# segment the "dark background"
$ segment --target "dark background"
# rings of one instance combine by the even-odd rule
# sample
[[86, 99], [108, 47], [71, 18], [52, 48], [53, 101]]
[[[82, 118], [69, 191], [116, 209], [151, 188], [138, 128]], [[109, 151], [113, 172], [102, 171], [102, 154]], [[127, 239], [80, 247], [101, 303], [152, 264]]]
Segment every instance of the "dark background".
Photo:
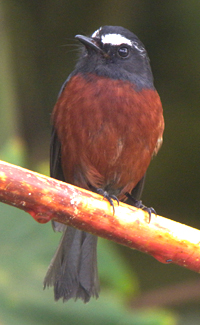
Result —
[[[128, 0], [120, 1], [40, 0], [0, 0], [0, 158], [7, 161], [47, 174], [48, 170], [50, 128], [50, 115], [61, 86], [75, 65], [78, 56], [77, 43], [74, 39], [75, 34], [90, 34], [103, 25], [120, 25], [133, 31], [144, 43], [150, 57], [156, 86], [163, 104], [166, 127], [163, 146], [157, 157], [153, 159], [147, 175], [143, 201], [148, 206], [153, 206], [159, 214], [200, 229], [199, 206], [199, 195], [200, 173], [199, 169], [200, 153], [199, 103], [200, 67], [200, 4], [198, 0], [183, 1]], [[42, 291], [42, 281], [60, 236], [52, 232], [49, 225], [45, 226], [37, 224], [23, 212], [0, 204], [1, 209], [0, 252], [0, 321], [4, 324], [77, 324], [103, 324], [171, 324], [199, 324], [200, 290], [200, 280], [199, 275], [174, 265], [163, 265], [152, 258], [141, 253], [101, 240], [99, 247], [99, 264], [102, 291], [99, 300], [86, 305], [72, 302], [66, 304], [54, 303], [52, 290]], [[145, 306], [150, 306], [155, 298], [156, 311], [151, 308], [144, 313], [133, 307], [134, 299], [138, 302], [147, 292], [151, 292]], [[178, 283], [175, 300], [173, 291]]]

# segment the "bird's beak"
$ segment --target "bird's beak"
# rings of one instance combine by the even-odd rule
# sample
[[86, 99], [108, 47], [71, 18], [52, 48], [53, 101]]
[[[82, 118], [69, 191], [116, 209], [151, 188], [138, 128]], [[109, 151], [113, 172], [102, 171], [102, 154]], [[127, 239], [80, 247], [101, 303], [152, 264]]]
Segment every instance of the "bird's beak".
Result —
[[103, 54], [104, 54], [103, 50], [98, 46], [97, 47], [97, 43], [96, 45], [95, 42], [93, 38], [84, 36], [82, 35], [76, 35], [75, 38], [79, 40], [86, 48], [96, 50], [94, 51], [99, 52]]

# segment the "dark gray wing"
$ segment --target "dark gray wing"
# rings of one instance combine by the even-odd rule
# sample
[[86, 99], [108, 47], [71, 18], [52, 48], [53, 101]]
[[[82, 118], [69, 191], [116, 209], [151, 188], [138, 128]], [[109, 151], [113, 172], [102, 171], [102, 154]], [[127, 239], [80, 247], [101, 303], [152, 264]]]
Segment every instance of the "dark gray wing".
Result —
[[63, 172], [61, 164], [61, 144], [58, 138], [57, 133], [54, 127], [53, 126], [52, 130], [50, 146], [50, 176], [53, 178], [63, 181], [65, 181]]
[[[61, 144], [59, 140], [55, 129], [53, 125], [52, 130], [50, 144], [50, 176], [53, 178], [63, 181], [65, 181], [64, 176], [62, 169], [61, 162]], [[58, 96], [58, 99], [60, 96], [67, 84], [72, 75], [71, 73], [69, 76], [62, 86]]]
[[[52, 130], [50, 148], [50, 176], [61, 181], [65, 181], [61, 163], [61, 144], [58, 138], [55, 128], [53, 126]], [[53, 221], [52, 222], [52, 226], [55, 231], [64, 231], [66, 228], [67, 227], [63, 224]]]
[[146, 173], [133, 189], [131, 193], [132, 194], [127, 194], [127, 198], [128, 198], [125, 203], [131, 205], [136, 206], [137, 203], [140, 202], [141, 197], [143, 190], [145, 181]]
[[[57, 133], [54, 127], [54, 125], [52, 128], [50, 144], [50, 176], [61, 181], [65, 181], [64, 174], [62, 169], [61, 160], [61, 144], [58, 138]], [[52, 221], [52, 225], [54, 230], [57, 231], [64, 231], [66, 228], [66, 226], [57, 222]], [[60, 96], [67, 84], [72, 75], [71, 73], [69, 76], [62, 86], [58, 96], [58, 99]]]
[[140, 200], [142, 195], [143, 190], [146, 176], [146, 173], [142, 178], [137, 184], [133, 190], [132, 190], [131, 194], [136, 200]]

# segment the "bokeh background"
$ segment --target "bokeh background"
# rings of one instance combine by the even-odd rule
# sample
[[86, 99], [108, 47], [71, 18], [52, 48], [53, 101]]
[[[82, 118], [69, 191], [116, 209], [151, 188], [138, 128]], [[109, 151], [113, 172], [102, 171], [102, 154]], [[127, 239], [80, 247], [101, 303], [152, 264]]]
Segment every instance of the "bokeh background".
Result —
[[[157, 157], [152, 162], [148, 172], [142, 201], [148, 206], [153, 206], [159, 214], [200, 229], [199, 200], [200, 169], [200, 129], [199, 125], [200, 113], [200, 2], [196, 0], [169, 1], [145, 0], [102, 0], [98, 1], [82, 0], [0, 0], [0, 159], [49, 175], [50, 115], [62, 84], [75, 65], [78, 53], [74, 34], [90, 34], [102, 25], [120, 25], [129, 29], [139, 36], [149, 53], [156, 86], [163, 104], [166, 126], [163, 146]], [[174, 265], [163, 265], [149, 256], [104, 240], [99, 240], [98, 253], [101, 293], [100, 298], [85, 305], [81, 302], [54, 303], [52, 289], [42, 291], [42, 283], [47, 267], [59, 241], [60, 234], [53, 233], [50, 224], [40, 226], [26, 213], [0, 203], [1, 226], [0, 231], [0, 325], [44, 324], [97, 324], [169, 325], [173, 324], [195, 325], [200, 323], [200, 275], [193, 272]]]

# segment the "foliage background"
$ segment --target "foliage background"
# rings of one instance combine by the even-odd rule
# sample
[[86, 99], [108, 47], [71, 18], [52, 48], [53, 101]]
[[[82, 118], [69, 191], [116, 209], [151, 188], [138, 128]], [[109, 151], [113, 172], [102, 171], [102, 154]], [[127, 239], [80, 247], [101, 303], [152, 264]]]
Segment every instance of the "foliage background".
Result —
[[[152, 162], [148, 172], [143, 200], [146, 205], [154, 207], [159, 214], [200, 229], [199, 209], [200, 155], [199, 145], [200, 139], [199, 117], [200, 51], [200, 4], [198, 0], [167, 1], [145, 0], [103, 0], [99, 1], [63, 0], [0, 0], [0, 159], [48, 174], [48, 165], [50, 126], [50, 115], [58, 94], [60, 87], [73, 68], [77, 58], [77, 49], [74, 35], [91, 33], [102, 25], [121, 25], [135, 32], [145, 45], [150, 57], [155, 80], [155, 84], [163, 103], [166, 126], [163, 146], [157, 157]], [[196, 288], [200, 287], [199, 275], [174, 265], [163, 265], [152, 258], [141, 253], [100, 240], [99, 249], [99, 265], [102, 291], [99, 300], [84, 305], [80, 302], [54, 303], [52, 290], [42, 291], [42, 283], [47, 267], [59, 240], [59, 234], [53, 233], [49, 225], [37, 225], [27, 214], [0, 203], [1, 211], [0, 248], [0, 324], [89, 324], [156, 324], [199, 324], [200, 294], [191, 289], [185, 290], [184, 284], [196, 283]], [[151, 307], [144, 311], [133, 307], [134, 302], [143, 297], [148, 291], [151, 295], [145, 306]], [[163, 292], [156, 301], [156, 310], [150, 304], [163, 287]], [[173, 289], [177, 283], [181, 288], [177, 293], [177, 298], [175, 302]]]

